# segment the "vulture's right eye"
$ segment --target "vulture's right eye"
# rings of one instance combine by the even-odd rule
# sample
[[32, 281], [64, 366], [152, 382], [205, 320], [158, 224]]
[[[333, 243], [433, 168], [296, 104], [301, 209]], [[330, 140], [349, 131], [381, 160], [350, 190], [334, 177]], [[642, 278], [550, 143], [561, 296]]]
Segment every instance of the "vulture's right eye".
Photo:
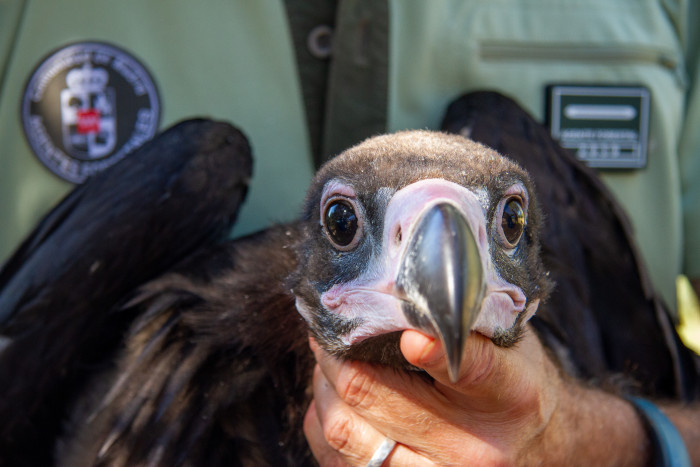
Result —
[[323, 217], [323, 224], [327, 235], [336, 248], [345, 251], [351, 249], [356, 245], [359, 238], [360, 225], [360, 221], [353, 205], [350, 201], [342, 198], [328, 200]]

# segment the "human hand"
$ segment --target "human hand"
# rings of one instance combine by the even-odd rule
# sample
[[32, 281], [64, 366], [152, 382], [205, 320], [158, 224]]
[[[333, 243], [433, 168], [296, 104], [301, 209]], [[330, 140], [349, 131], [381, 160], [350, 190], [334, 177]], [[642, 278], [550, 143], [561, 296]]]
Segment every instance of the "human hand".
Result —
[[[304, 429], [313, 453], [322, 466], [365, 466], [386, 436], [398, 443], [383, 465], [486, 465], [573, 464], [633, 464], [644, 461], [647, 439], [634, 411], [625, 401], [599, 391], [585, 389], [563, 378], [548, 358], [540, 342], [528, 326], [521, 341], [511, 348], [497, 347], [487, 338], [475, 333], [469, 338], [458, 381], [450, 383], [443, 351], [439, 342], [416, 331], [404, 331], [401, 341], [401, 350], [409, 362], [426, 370], [433, 380], [418, 373], [403, 372], [359, 362], [340, 362], [321, 350], [312, 339], [310, 344], [318, 363], [314, 375], [314, 401], [307, 412]], [[615, 433], [601, 432], [601, 422], [613, 424]]]

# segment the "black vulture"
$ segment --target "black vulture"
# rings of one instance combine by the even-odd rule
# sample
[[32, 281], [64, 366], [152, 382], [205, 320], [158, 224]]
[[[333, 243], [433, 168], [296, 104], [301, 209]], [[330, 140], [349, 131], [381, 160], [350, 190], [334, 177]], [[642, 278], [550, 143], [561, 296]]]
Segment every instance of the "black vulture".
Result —
[[[397, 348], [401, 330], [415, 327], [442, 339], [452, 368], [458, 365], [463, 343], [471, 332], [481, 332], [501, 346], [516, 345], [523, 324], [529, 319], [564, 371], [599, 385], [620, 384], [643, 395], [691, 400], [699, 395], [694, 357], [679, 341], [665, 309], [655, 296], [639, 262], [624, 215], [595, 176], [556, 145], [543, 129], [513, 102], [492, 92], [465, 96], [449, 108], [443, 126], [446, 131], [468, 135], [507, 156], [455, 134], [417, 131], [374, 137], [344, 152], [321, 168], [310, 187], [300, 220], [236, 240], [221, 240], [241, 200], [250, 171], [248, 148], [239, 132], [223, 124], [204, 121], [188, 122], [169, 130], [139, 152], [142, 157], [160, 157], [167, 167], [170, 153], [195, 153], [166, 176], [136, 181], [154, 167], [149, 161], [137, 176], [138, 153], [76, 189], [42, 223], [0, 272], [0, 333], [5, 341], [0, 363], [0, 464], [120, 465], [314, 465], [300, 427], [311, 396], [309, 389], [314, 361], [306, 340], [309, 333], [331, 354], [413, 371]], [[128, 183], [139, 187], [110, 202], [107, 192]], [[89, 194], [102, 197], [92, 207]], [[196, 167], [190, 175], [180, 167]]]

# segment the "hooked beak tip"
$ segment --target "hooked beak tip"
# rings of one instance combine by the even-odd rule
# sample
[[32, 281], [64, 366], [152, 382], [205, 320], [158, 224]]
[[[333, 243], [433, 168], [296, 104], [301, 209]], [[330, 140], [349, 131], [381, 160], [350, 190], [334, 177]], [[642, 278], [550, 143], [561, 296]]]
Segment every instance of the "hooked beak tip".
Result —
[[430, 208], [419, 220], [399, 268], [396, 283], [400, 293], [412, 304], [403, 308], [408, 320], [420, 328], [436, 334], [442, 342], [446, 353], [450, 380], [456, 383], [466, 342], [472, 327], [478, 316], [486, 286], [480, 251], [473, 231], [464, 215], [452, 204], [442, 203]]

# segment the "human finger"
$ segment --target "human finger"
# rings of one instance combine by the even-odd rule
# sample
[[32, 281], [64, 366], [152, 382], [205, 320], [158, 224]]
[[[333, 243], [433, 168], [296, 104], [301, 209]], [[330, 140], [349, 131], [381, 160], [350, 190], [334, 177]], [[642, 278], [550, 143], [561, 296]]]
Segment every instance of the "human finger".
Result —
[[[399, 371], [389, 368], [356, 361], [341, 361], [329, 355], [316, 345], [312, 345], [318, 363], [328, 383], [328, 388], [315, 385], [316, 407], [317, 412], [324, 413], [329, 410], [330, 405], [322, 404], [323, 397], [340, 399], [347, 408], [358, 415], [381, 433], [409, 447], [417, 453], [437, 463], [454, 457], [455, 449], [464, 450], [464, 435], [460, 427], [470, 419], [470, 415], [454, 404], [436, 389], [432, 381], [415, 371]], [[474, 445], [464, 452], [484, 450], [482, 443], [474, 437], [467, 437]]]
[[[488, 427], [501, 426], [505, 432], [501, 434], [515, 436], [524, 424], [536, 431], [550, 418], [556, 406], [557, 394], [561, 380], [533, 332], [527, 328], [520, 342], [509, 348], [498, 347], [483, 335], [473, 334], [468, 340], [458, 382], [453, 384], [449, 379], [446, 362], [439, 342], [412, 331], [405, 331], [401, 343], [402, 349], [410, 363], [424, 368], [435, 380], [429, 380], [419, 376], [414, 372], [396, 371], [358, 362], [340, 362], [315, 346], [315, 354], [318, 362], [341, 399], [379, 430], [424, 454], [435, 455], [435, 434], [448, 438], [466, 432], [487, 442], [492, 437]], [[404, 350], [415, 339], [412, 352]], [[479, 442], [474, 441], [474, 449], [478, 449]]]
[[401, 444], [392, 445], [387, 442], [393, 440], [370, 424], [339, 398], [321, 370], [317, 365], [314, 376], [314, 392], [315, 398], [305, 420], [305, 432], [315, 457], [322, 466], [338, 466], [342, 465], [359, 466], [366, 466], [378, 451], [385, 451], [379, 457], [384, 459], [383, 466], [413, 465], [420, 466], [435, 465], [429, 460]]
[[304, 434], [314, 457], [321, 466], [326, 467], [345, 467], [348, 465], [343, 459], [339, 452], [332, 448], [326, 440], [323, 432], [323, 428], [320, 421], [320, 417], [316, 410], [315, 400], [313, 400], [306, 412], [303, 425]]

